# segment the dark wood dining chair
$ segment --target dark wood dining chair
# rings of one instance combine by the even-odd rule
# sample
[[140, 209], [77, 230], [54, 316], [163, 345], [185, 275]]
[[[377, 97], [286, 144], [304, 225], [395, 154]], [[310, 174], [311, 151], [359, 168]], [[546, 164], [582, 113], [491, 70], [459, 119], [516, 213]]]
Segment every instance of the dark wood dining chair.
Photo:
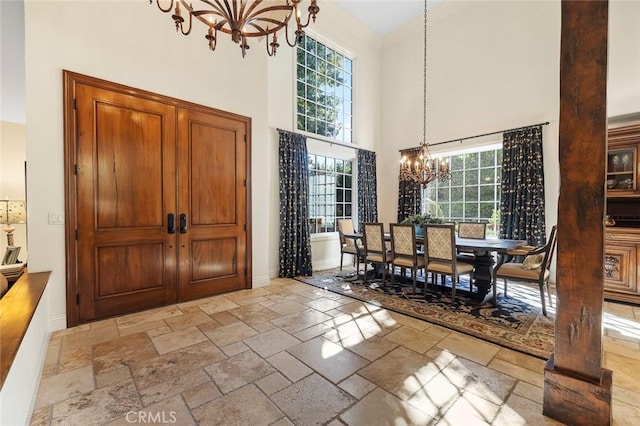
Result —
[[418, 253], [416, 242], [416, 237], [415, 226], [412, 224], [390, 224], [391, 248], [391, 283], [394, 284], [395, 268], [397, 266], [403, 269], [408, 267], [411, 271], [413, 288], [413, 293], [416, 293], [416, 278], [418, 270], [425, 268], [425, 260], [423, 255]]
[[353, 263], [356, 268], [357, 275], [359, 276], [360, 262], [364, 260], [364, 247], [361, 238], [355, 238], [345, 237], [345, 234], [354, 234], [355, 230], [353, 222], [351, 219], [339, 219], [337, 220], [341, 253], [340, 264], [340, 269], [342, 271], [344, 255], [349, 253], [353, 258]]
[[[452, 224], [425, 224], [425, 248], [424, 253], [427, 272], [431, 272], [435, 285], [435, 274], [446, 275], [451, 276], [452, 288], [452, 303], [455, 302], [456, 285], [460, 275], [470, 274], [470, 286], [471, 286], [474, 267], [472, 264], [457, 262], [457, 253], [455, 241], [455, 226]], [[425, 295], [426, 293], [426, 284], [425, 286]]]
[[375, 265], [379, 265], [382, 270], [382, 286], [384, 286], [386, 274], [389, 264], [389, 254], [385, 244], [385, 239], [383, 225], [382, 223], [365, 223], [363, 226], [364, 263], [364, 279], [365, 283], [368, 282], [367, 277], [367, 263], [372, 263], [375, 271]]
[[[550, 307], [552, 305], [552, 300], [549, 281], [550, 273], [550, 267], [556, 245], [557, 231], [556, 226], [553, 226], [546, 244], [525, 253], [518, 253], [526, 256], [522, 263], [516, 262], [500, 263], [495, 270], [495, 278], [503, 278], [504, 282], [504, 294], [507, 295], [507, 283], [509, 279], [517, 281], [532, 282], [537, 283], [539, 287], [543, 315], [547, 316], [547, 312], [545, 302], [544, 289], [546, 285]], [[495, 302], [497, 294], [497, 282], [494, 282], [493, 291], [493, 297]]]

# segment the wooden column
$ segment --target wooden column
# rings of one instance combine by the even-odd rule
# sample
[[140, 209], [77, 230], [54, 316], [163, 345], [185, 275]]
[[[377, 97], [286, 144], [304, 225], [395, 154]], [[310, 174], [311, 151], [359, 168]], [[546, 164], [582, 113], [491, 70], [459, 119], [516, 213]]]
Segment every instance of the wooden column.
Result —
[[609, 425], [611, 421], [611, 386], [612, 372], [602, 368], [603, 258], [604, 253], [605, 169], [607, 124], [606, 107], [608, 1], [594, 0], [590, 1], [562, 1], [560, 88], [559, 154], [561, 183], [558, 207], [557, 308], [555, 327], [555, 351], [545, 366], [543, 414], [567, 424]]

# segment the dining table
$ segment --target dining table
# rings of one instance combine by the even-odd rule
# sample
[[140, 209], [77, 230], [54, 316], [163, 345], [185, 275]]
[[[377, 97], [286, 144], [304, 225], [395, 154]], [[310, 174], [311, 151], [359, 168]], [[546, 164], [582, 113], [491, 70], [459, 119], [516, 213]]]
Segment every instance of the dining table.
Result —
[[[481, 304], [487, 303], [492, 300], [493, 296], [487, 296], [495, 283], [494, 270], [495, 261], [494, 257], [494, 253], [498, 255], [505, 255], [508, 250], [511, 250], [527, 244], [527, 240], [493, 238], [493, 237], [480, 239], [456, 237], [455, 242], [457, 250], [465, 252], [470, 252], [474, 254], [473, 267], [474, 265], [473, 280], [473, 285], [477, 287], [477, 292], [471, 292], [471, 296]], [[355, 239], [362, 239], [362, 233], [353, 233], [343, 235], [347, 238]], [[420, 236], [416, 236], [416, 245], [424, 245], [424, 237]], [[385, 232], [385, 240], [390, 240], [390, 234]]]

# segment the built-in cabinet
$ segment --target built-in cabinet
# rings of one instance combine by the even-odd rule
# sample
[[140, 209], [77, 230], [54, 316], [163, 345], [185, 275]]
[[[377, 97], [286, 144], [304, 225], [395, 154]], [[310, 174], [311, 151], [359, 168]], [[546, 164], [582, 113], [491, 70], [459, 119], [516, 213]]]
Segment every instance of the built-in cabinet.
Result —
[[604, 261], [605, 291], [605, 298], [630, 302], [640, 303], [640, 288], [638, 284], [640, 280], [640, 232], [640, 228], [617, 228], [613, 227], [607, 229], [605, 236], [605, 257]]
[[632, 125], [610, 129], [608, 133], [608, 148], [606, 170], [607, 213], [615, 222], [615, 226], [607, 226], [605, 234], [605, 249], [604, 270], [605, 284], [604, 288], [605, 298], [615, 300], [640, 304], [640, 180], [639, 176], [640, 168], [640, 162], [638, 156], [640, 152], [640, 125]]

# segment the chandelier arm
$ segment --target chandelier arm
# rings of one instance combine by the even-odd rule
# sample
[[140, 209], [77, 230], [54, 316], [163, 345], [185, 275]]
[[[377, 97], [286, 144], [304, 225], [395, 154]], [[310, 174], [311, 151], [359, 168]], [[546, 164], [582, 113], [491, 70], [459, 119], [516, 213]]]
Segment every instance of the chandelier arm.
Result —
[[296, 36], [295, 37], [293, 43], [289, 41], [289, 25], [285, 26], [285, 37], [287, 44], [291, 47], [295, 47], [300, 40], [301, 36], [304, 35], [304, 31], [302, 31], [298, 29], [295, 31]]
[[[156, 0], [157, 6], [161, 11], [166, 13], [171, 11], [173, 9], [174, 1], [175, 0], [170, 0], [170, 3], [167, 9], [165, 9], [161, 6], [160, 1], [161, 0]], [[150, 4], [152, 4], [154, 0], [150, 0]]]
[[[192, 8], [183, 0], [175, 0], [176, 9], [175, 7], [175, 14], [171, 17], [175, 20], [176, 31], [180, 31], [184, 35], [189, 35], [192, 29], [193, 17], [192, 12], [191, 14]], [[181, 17], [180, 6], [181, 3], [188, 13], [189, 17], [189, 26], [186, 32], [184, 30], [184, 18]]]

